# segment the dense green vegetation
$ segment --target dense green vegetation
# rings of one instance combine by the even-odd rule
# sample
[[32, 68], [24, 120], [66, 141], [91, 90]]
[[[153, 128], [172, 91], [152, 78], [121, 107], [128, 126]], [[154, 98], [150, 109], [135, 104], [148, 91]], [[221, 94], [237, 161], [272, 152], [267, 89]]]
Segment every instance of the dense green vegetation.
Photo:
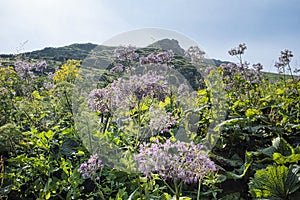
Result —
[[[287, 199], [296, 200], [300, 195], [300, 115], [300, 82], [298, 76], [292, 75], [290, 63], [292, 56], [290, 51], [282, 51], [277, 68], [290, 74], [267, 74], [262, 72], [262, 65], [256, 64], [251, 67], [242, 59], [246, 48], [244, 44], [230, 51], [230, 55], [238, 57], [238, 64], [229, 63], [213, 66], [203, 58], [202, 52], [195, 47], [184, 53], [175, 41], [166, 46], [165, 41], [145, 48], [122, 47], [118, 48], [100, 46], [97, 52], [92, 44], [82, 45], [71, 45], [58, 50], [47, 48], [42, 51], [1, 57], [3, 65], [0, 70], [0, 199], [172, 199], [218, 199], [222, 200], [243, 199]], [[96, 77], [96, 85], [92, 85], [92, 79]], [[171, 80], [174, 76], [177, 80], [172, 85]], [[164, 48], [173, 49], [173, 53]]]

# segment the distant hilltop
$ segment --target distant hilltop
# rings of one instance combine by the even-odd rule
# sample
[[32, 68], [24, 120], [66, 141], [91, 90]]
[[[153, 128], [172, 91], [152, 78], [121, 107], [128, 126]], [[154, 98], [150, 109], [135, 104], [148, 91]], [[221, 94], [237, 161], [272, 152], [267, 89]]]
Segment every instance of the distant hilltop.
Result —
[[[33, 59], [51, 61], [64, 62], [69, 59], [83, 60], [88, 57], [95, 48], [97, 48], [97, 51], [103, 50], [104, 51], [112, 51], [115, 47], [100, 45], [95, 44], [91, 43], [85, 43], [81, 44], [76, 43], [61, 47], [47, 47], [41, 50], [32, 51], [19, 54], [0, 54], [0, 58], [4, 59], [8, 59], [7, 64], [3, 63], [1, 65], [13, 64], [9, 62], [14, 60], [18, 57], [24, 59]], [[184, 49], [180, 46], [178, 41], [174, 39], [170, 39], [166, 38], [155, 42], [147, 46], [146, 48], [151, 48], [163, 50], [172, 50], [176, 54], [180, 56], [184, 56]], [[226, 63], [228, 62], [215, 59], [207, 59], [207, 63], [212, 63], [218, 67], [221, 63]]]
[[174, 39], [163, 39], [161, 40], [160, 40], [149, 45], [148, 47], [159, 48], [157, 49], [167, 50], [171, 50], [176, 54], [183, 56], [184, 54], [184, 49], [180, 46], [178, 41]]

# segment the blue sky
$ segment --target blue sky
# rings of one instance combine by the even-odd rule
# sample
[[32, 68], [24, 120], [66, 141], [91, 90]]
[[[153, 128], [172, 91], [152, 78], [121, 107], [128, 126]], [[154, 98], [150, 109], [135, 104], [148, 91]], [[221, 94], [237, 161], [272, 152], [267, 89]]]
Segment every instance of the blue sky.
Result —
[[[210, 58], [235, 61], [226, 53], [229, 49], [241, 43], [246, 43], [248, 47], [245, 57], [250, 63], [261, 62], [265, 67], [265, 71], [274, 71], [273, 64], [283, 49], [293, 50], [294, 55], [293, 66], [300, 66], [300, 0], [250, 0], [246, 1], [238, 0], [154, 0], [150, 1], [144, 0], [27, 0], [0, 0], [0, 53], [15, 53], [19, 51], [28, 51], [41, 49], [47, 46], [62, 46], [74, 43], [92, 42], [100, 44], [121, 33], [137, 29], [152, 27], [176, 31], [193, 39], [205, 50]], [[26, 41], [25, 45], [20, 45]]]

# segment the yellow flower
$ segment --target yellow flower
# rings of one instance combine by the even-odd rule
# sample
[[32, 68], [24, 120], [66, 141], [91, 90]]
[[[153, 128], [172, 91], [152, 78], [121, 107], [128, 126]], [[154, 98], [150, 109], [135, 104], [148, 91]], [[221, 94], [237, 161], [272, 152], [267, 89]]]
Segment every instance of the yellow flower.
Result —
[[80, 60], [67, 60], [67, 63], [63, 64], [65, 65], [62, 65], [61, 69], [57, 70], [54, 74], [54, 76], [53, 78], [55, 82], [60, 82], [65, 81], [73, 83], [75, 80], [79, 75]]

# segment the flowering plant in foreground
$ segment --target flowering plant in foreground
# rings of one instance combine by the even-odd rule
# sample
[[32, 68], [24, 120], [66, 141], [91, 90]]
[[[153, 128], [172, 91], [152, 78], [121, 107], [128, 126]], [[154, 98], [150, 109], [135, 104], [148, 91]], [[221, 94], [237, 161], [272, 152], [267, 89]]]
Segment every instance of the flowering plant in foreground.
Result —
[[144, 143], [140, 145], [140, 153], [134, 156], [138, 164], [138, 168], [142, 173], [148, 177], [150, 177], [151, 173], [156, 173], [160, 175], [163, 179], [172, 179], [176, 182], [182, 181], [186, 183], [196, 183], [204, 177], [208, 172], [217, 171], [213, 161], [210, 160], [207, 153], [202, 149], [202, 145], [198, 144], [182, 142], [178, 141], [173, 143], [168, 139], [165, 143], [161, 143], [157, 140], [150, 144]]
[[81, 164], [78, 170], [82, 175], [83, 178], [90, 178], [94, 180], [98, 180], [100, 179], [98, 175], [97, 176], [97, 171], [100, 170], [103, 166], [103, 164], [101, 160], [99, 159], [97, 154], [95, 154], [91, 156], [88, 161]]
[[159, 106], [151, 106], [150, 109], [150, 120], [149, 125], [150, 129], [154, 132], [161, 132], [161, 133], [165, 132], [169, 132], [169, 128], [174, 125], [176, 124], [176, 119], [178, 118], [171, 116], [173, 115], [169, 112], [166, 112], [165, 109], [159, 108]]
[[159, 100], [163, 101], [168, 94], [169, 96], [168, 88], [168, 84], [164, 76], [159, 74], [155, 71], [149, 71], [142, 75], [131, 75], [128, 79], [120, 77], [112, 83], [110, 87], [99, 89], [95, 89], [90, 93], [88, 101], [89, 105], [93, 111], [99, 111], [103, 113], [109, 112], [118, 108], [123, 107], [136, 107], [139, 101], [145, 98], [150, 96]]
[[43, 61], [39, 63], [34, 64], [24, 61], [20, 61], [16, 62], [14, 67], [16, 72], [20, 77], [22, 79], [32, 79], [37, 77], [34, 75], [34, 71], [41, 72], [43, 72], [47, 67], [47, 63], [44, 61]]

